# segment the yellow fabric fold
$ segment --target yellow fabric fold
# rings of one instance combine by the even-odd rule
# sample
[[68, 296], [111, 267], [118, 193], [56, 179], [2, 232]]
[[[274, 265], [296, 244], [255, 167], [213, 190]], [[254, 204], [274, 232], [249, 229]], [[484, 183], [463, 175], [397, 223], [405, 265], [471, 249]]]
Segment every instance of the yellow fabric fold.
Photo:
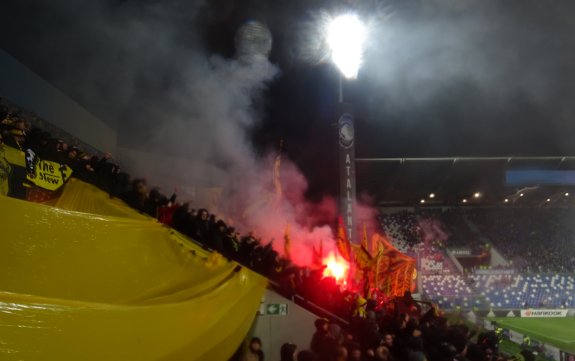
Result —
[[267, 281], [253, 272], [211, 254], [189, 241], [185, 237], [150, 218], [133, 211], [118, 201], [110, 200], [106, 194], [84, 183], [74, 180], [55, 204], [67, 209], [27, 202], [0, 196], [0, 226], [2, 230], [0, 245], [0, 352], [3, 360], [139, 360], [228, 360], [245, 336], [255, 316]]

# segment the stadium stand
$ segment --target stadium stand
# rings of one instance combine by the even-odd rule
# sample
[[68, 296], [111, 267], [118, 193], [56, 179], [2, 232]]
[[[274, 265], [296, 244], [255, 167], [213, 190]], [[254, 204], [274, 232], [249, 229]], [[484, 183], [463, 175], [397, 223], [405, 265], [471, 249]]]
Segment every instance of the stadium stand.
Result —
[[[45, 204], [29, 204], [1, 196], [2, 222], [11, 224], [10, 242], [3, 243], [0, 300], [13, 306], [0, 326], [20, 325], [11, 333], [3, 333], [1, 348], [11, 347], [10, 352], [19, 359], [38, 356], [37, 350], [48, 350], [55, 355], [66, 349], [65, 359], [114, 359], [119, 349], [124, 360], [228, 359], [245, 335], [258, 306], [265, 281], [248, 268], [274, 281], [275, 288], [286, 297], [303, 296], [303, 304], [312, 302], [350, 321], [350, 329], [341, 329], [342, 324], [319, 318], [309, 352], [303, 344], [301, 355], [310, 355], [308, 360], [336, 360], [329, 355], [350, 353], [354, 360], [450, 360], [467, 358], [471, 361], [496, 360], [498, 346], [480, 337], [476, 343], [470, 340], [471, 331], [463, 325], [449, 325], [437, 306], [413, 300], [409, 294], [379, 303], [341, 290], [332, 278], [322, 276], [322, 270], [294, 266], [253, 234], [241, 235], [206, 209], [192, 210], [189, 204], [177, 204], [175, 194], [168, 198], [142, 179], [133, 179], [106, 155], [85, 150], [32, 125], [24, 113], [5, 108], [0, 131], [5, 143], [18, 151], [29, 148], [42, 157], [65, 164], [74, 170], [74, 177], [68, 180], [64, 189], [50, 196], [33, 185], [19, 189], [26, 173], [12, 173], [19, 178], [10, 180], [9, 194]], [[421, 284], [424, 297], [445, 309], [546, 307], [555, 308], [575, 307], [574, 293], [575, 277], [566, 274], [522, 273], [460, 274], [445, 255], [445, 247], [469, 246], [482, 236], [488, 238], [509, 257], [519, 254], [524, 266], [519, 271], [540, 270], [550, 262], [555, 270], [573, 270], [573, 228], [555, 220], [572, 214], [562, 210], [537, 214], [544, 231], [532, 233], [529, 227], [532, 215], [502, 211], [494, 221], [481, 211], [463, 213], [458, 209], [387, 213], [380, 216], [382, 228], [394, 246], [403, 252], [418, 252], [421, 256]], [[260, 349], [251, 347], [246, 350], [238, 349], [232, 359], [264, 358]], [[38, 339], [34, 322], [53, 325], [51, 333], [42, 329], [41, 341], [28, 348], [29, 341]], [[139, 276], [121, 280], [109, 278], [125, 267]], [[282, 349], [282, 360], [294, 360], [295, 345], [287, 344]], [[139, 244], [122, 245], [126, 232], [137, 232]], [[96, 323], [89, 336], [77, 334], [78, 327]], [[100, 347], [87, 357], [83, 352], [95, 345], [115, 344], [116, 348]], [[71, 240], [64, 249], [53, 241], [59, 237]], [[44, 235], [40, 248], [29, 240], [38, 239], [38, 234]], [[91, 272], [104, 264], [105, 268], [95, 276]], [[50, 289], [52, 278], [62, 281]], [[22, 318], [33, 323], [22, 328]], [[83, 237], [86, 229], [92, 231], [90, 237]], [[518, 250], [515, 241], [528, 250]], [[259, 345], [255, 337], [249, 344]]]
[[493, 308], [504, 308], [515, 309], [532, 307], [539, 308], [570, 308], [575, 307], [575, 301], [573, 297], [575, 278], [571, 275], [566, 274], [526, 275], [516, 275], [512, 276], [508, 275], [495, 274], [493, 275], [477, 275], [471, 276], [475, 288], [479, 294], [484, 299], [484, 303], [479, 303], [478, 306], [485, 306]]

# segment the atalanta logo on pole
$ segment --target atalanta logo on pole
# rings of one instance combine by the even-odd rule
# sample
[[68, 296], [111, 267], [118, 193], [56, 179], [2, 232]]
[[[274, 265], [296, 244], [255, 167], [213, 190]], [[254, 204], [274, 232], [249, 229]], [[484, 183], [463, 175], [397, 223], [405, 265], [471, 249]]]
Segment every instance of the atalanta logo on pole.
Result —
[[338, 121], [339, 135], [339, 142], [342, 148], [350, 148], [353, 144], [354, 140], [354, 136], [353, 119], [350, 113], [345, 113], [341, 115]]

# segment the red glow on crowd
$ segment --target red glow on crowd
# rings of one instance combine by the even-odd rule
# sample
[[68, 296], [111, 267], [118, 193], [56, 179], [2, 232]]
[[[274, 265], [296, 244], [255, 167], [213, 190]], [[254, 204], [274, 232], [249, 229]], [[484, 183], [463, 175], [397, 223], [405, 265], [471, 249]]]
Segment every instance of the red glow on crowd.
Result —
[[325, 277], [331, 277], [335, 278], [336, 282], [339, 284], [345, 283], [349, 269], [349, 264], [345, 260], [336, 258], [334, 254], [330, 252], [330, 255], [323, 259], [323, 264], [327, 266], [324, 270], [323, 275]]

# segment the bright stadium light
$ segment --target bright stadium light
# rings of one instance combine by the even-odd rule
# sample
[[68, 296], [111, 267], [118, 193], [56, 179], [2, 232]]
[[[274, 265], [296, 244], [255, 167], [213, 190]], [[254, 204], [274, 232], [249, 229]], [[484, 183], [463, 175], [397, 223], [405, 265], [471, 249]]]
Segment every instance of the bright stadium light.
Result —
[[326, 31], [326, 40], [331, 52], [331, 59], [345, 78], [352, 79], [356, 78], [362, 61], [364, 46], [367, 39], [367, 30], [356, 14], [348, 13], [334, 18], [327, 24]]

